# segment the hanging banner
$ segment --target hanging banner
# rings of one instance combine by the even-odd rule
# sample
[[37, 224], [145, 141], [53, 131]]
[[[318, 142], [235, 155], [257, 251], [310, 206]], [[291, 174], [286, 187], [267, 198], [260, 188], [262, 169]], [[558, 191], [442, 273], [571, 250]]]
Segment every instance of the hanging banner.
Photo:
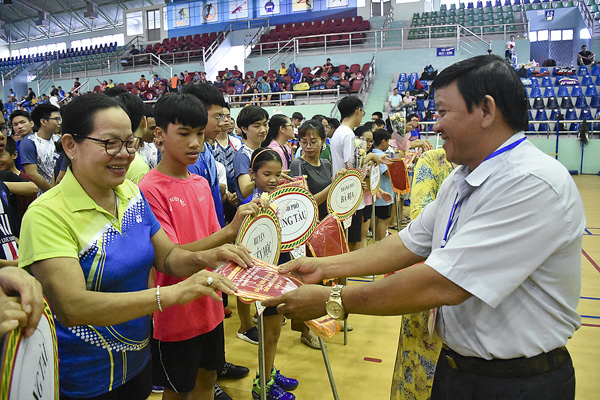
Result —
[[362, 199], [362, 177], [358, 171], [354, 169], [349, 169], [346, 173], [335, 179], [328, 194], [327, 201], [327, 207], [330, 213], [334, 214], [340, 220], [344, 220], [352, 216], [359, 206]]
[[292, 10], [295, 12], [304, 11], [308, 11], [313, 9], [313, 0], [295, 0], [291, 3], [293, 4]]
[[381, 178], [380, 165], [376, 164], [378, 165], [373, 164], [370, 171], [370, 192], [373, 196], [374, 195], [378, 192], [380, 185]]
[[208, 2], [203, 6], [202, 11], [202, 18], [203, 22], [208, 23], [212, 23], [217, 22], [219, 21], [218, 10], [218, 3], [216, 2]]
[[229, 4], [229, 18], [232, 20], [248, 18], [248, 0], [238, 0], [236, 1], [231, 1]]
[[248, 216], [245, 218], [241, 226], [236, 239], [236, 244], [240, 244], [246, 246], [251, 252], [254, 257], [270, 264], [276, 264], [279, 258], [281, 243], [281, 237], [280, 228], [277, 216], [270, 207], [265, 209], [263, 208], [256, 217]]
[[260, 5], [260, 15], [263, 16], [273, 15], [280, 14], [280, 1], [278, 0], [261, 0]]
[[188, 4], [184, 5], [176, 5], [174, 9], [174, 24], [173, 24], [175, 28], [184, 27], [190, 26], [190, 14], [189, 5]]
[[318, 207], [314, 198], [308, 190], [300, 187], [290, 186], [278, 189], [270, 193], [271, 203], [275, 205], [281, 231], [281, 251], [289, 251], [304, 244], [310, 237], [316, 226], [318, 221]]
[[9, 332], [3, 338], [0, 356], [1, 367], [0, 386], [0, 400], [18, 400], [22, 399], [59, 400], [58, 356], [55, 326], [51, 310], [44, 298], [45, 308], [39, 323], [33, 335], [26, 339], [19, 328]]

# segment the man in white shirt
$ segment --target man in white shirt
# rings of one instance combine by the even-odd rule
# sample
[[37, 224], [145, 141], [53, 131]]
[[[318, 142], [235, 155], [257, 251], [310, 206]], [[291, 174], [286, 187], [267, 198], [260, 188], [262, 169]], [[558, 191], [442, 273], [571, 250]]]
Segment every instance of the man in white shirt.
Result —
[[329, 313], [339, 318], [348, 312], [377, 315], [398, 315], [439, 308], [433, 320], [444, 345], [436, 369], [431, 399], [436, 400], [493, 398], [497, 399], [574, 400], [575, 384], [573, 365], [565, 345], [581, 323], [576, 308], [580, 297], [582, 236], [585, 220], [582, 199], [566, 168], [528, 142], [523, 133], [528, 124], [526, 92], [513, 68], [500, 57], [485, 55], [465, 60], [448, 67], [437, 76], [433, 84], [439, 116], [433, 131], [441, 134], [448, 160], [460, 165], [444, 182], [435, 201], [426, 206], [421, 214], [402, 231], [360, 251], [333, 257], [301, 259], [290, 262], [282, 271], [298, 270], [306, 283], [334, 277], [370, 275], [401, 270], [388, 278], [364, 285], [333, 290], [308, 284], [278, 298], [263, 302], [264, 306], [275, 306], [288, 317], [306, 320]]
[[393, 94], [389, 96], [388, 101], [390, 109], [389, 111], [392, 112], [396, 112], [400, 110], [401, 108], [402, 101], [402, 97], [399, 95], [397, 87], [393, 89]]

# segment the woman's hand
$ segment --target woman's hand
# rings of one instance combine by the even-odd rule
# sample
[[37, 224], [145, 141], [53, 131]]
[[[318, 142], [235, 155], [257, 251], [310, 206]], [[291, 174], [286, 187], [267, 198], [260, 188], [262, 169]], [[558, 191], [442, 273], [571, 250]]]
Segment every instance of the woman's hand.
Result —
[[44, 306], [42, 290], [41, 284], [32, 276], [25, 271], [15, 267], [5, 267], [0, 269], [0, 290], [9, 295], [19, 295], [20, 299], [20, 305], [22, 309], [27, 315], [27, 319], [26, 324], [22, 325], [25, 328], [24, 333], [26, 337], [30, 337], [35, 331], [43, 312]]
[[340, 169], [336, 174], [334, 180], [338, 178], [339, 176], [343, 175], [348, 171], [344, 168]]
[[164, 292], [166, 304], [171, 305], [177, 304], [181, 305], [186, 304], [197, 298], [204, 296], [209, 296], [215, 300], [223, 301], [217, 291], [221, 291], [229, 295], [233, 295], [238, 289], [231, 280], [222, 275], [209, 271], [203, 270], [194, 274], [183, 281], [171, 286], [161, 287], [161, 292]]
[[252, 200], [252, 202], [242, 205], [238, 208], [235, 215], [230, 224], [232, 229], [238, 232], [246, 216], [251, 215], [255, 217], [260, 211], [260, 202]]
[[6, 295], [2, 289], [0, 289], [0, 337], [3, 337], [6, 333], [15, 329], [20, 326], [25, 327], [27, 323], [28, 317], [27, 313], [22, 308], [18, 297], [10, 297]]

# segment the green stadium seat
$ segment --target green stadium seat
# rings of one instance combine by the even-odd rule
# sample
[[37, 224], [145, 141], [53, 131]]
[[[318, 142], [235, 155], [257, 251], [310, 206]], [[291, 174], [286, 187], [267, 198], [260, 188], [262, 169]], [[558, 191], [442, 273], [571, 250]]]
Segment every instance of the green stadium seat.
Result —
[[594, 15], [594, 19], [596, 20], [600, 20], [600, 12], [596, 12]]
[[417, 35], [417, 38], [420, 39], [427, 38], [428, 34], [428, 30], [425, 28], [419, 28]]
[[543, 3], [542, 5], [543, 9], [551, 9], [552, 7], [552, 3], [550, 2], [546, 2], [548, 3]]
[[592, 13], [599, 12], [600, 10], [599, 11], [599, 6], [597, 5], [593, 5], [589, 6], [589, 10], [591, 14]]
[[447, 10], [447, 6], [446, 4], [442, 4], [440, 7], [441, 12], [442, 11], [446, 11]]
[[574, 1], [570, 0], [565, 4], [565, 7], [575, 7]]
[[516, 12], [520, 12], [522, 10], [522, 6], [520, 4], [518, 5], [514, 5], [513, 7], [513, 11]]
[[417, 33], [417, 29], [410, 29], [408, 34], [408, 38], [409, 40], [416, 39]]
[[553, 8], [563, 8], [564, 6], [562, 2], [560, 1], [556, 1], [558, 2], [551, 3], [553, 4]]
[[533, 10], [533, 5], [531, 4], [525, 4], [525, 11], [529, 11]]
[[589, 6], [597, 4], [596, 0], [587, 0], [586, 3]]

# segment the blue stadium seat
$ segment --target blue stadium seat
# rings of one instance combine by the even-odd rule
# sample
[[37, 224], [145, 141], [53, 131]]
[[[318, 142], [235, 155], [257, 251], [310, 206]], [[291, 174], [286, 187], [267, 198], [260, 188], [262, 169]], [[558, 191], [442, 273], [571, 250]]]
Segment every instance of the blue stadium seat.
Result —
[[595, 108], [600, 108], [600, 95], [593, 95], [595, 96], [591, 96], [590, 103], [590, 107]]
[[556, 94], [553, 87], [549, 86], [545, 88], [544, 92], [543, 97], [555, 97], [556, 95]]
[[569, 131], [572, 132], [577, 132], [579, 131], [580, 123], [571, 123], [569, 126]]
[[591, 75], [594, 76], [600, 76], [600, 65], [593, 65], [591, 69]]
[[582, 108], [580, 112], [579, 119], [584, 120], [590, 120], [593, 118], [591, 112], [589, 108]]
[[400, 81], [397, 84], [397, 88], [399, 91], [400, 92], [404, 92], [406, 90], [405, 83]]
[[591, 75], [586, 75], [582, 77], [581, 81], [581, 85], [583, 86], [587, 86], [593, 84], [593, 83]]
[[588, 70], [587, 66], [583, 65], [581, 66], [579, 66], [577, 74], [579, 76], [584, 76], [589, 74], [589, 70]]
[[545, 107], [543, 100], [541, 97], [536, 97], [533, 104], [532, 108], [537, 109], [544, 109]]
[[575, 120], [577, 119], [576, 110], [573, 108], [571, 108], [567, 110], [565, 114], [565, 119], [568, 120]]
[[532, 77], [530, 78], [531, 82], [531, 86], [534, 87], [539, 87], [539, 81], [538, 77]]
[[586, 89], [585, 94], [587, 96], [591, 96], [598, 95], [598, 93], [595, 85], [588, 85]]
[[549, 127], [547, 123], [540, 123], [539, 125], [538, 123], [538, 127], [537, 131], [540, 132], [547, 132], [549, 131]]
[[570, 96], [564, 96], [561, 101], [561, 107], [562, 109], [566, 109], [573, 108], [573, 104]]
[[585, 96], [578, 96], [576, 100], [575, 107], [578, 108], [587, 108], [588, 106], [587, 101]]
[[417, 99], [416, 102], [416, 107], [417, 111], [425, 111], [425, 100], [421, 99]]
[[571, 96], [574, 97], [576, 97], [582, 95], [583, 93], [580, 85], [575, 85], [572, 90], [571, 92]]
[[542, 95], [541, 91], [539, 87], [539, 86], [535, 87], [532, 87], [530, 95], [530, 97], [534, 98], [535, 97], [541, 97]]
[[557, 93], [557, 97], [563, 97], [568, 96], [570, 95], [567, 86], [562, 85], [564, 86], [559, 86], [558, 89]]
[[595, 80], [595, 84], [598, 85], [600, 85], [600, 75], [598, 75]]
[[551, 120], [556, 121], [560, 114], [560, 110], [558, 109], [553, 109], [551, 112], [549, 120]]
[[541, 87], [542, 86], [548, 87], [549, 86], [553, 86], [550, 76], [544, 76], [542, 79]]
[[432, 99], [430, 99], [428, 103], [427, 110], [434, 111], [436, 110], [435, 101]]
[[538, 111], [537, 109], [535, 120], [538, 121], [547, 121], [548, 119], [548, 117], [545, 110], [543, 109], [539, 109]]
[[547, 102], [546, 107], [548, 109], [552, 109], [559, 108], [558, 102], [556, 97], [549, 97]]
[[401, 82], [407, 82], [407, 77], [406, 73], [400, 73], [398, 81]]

